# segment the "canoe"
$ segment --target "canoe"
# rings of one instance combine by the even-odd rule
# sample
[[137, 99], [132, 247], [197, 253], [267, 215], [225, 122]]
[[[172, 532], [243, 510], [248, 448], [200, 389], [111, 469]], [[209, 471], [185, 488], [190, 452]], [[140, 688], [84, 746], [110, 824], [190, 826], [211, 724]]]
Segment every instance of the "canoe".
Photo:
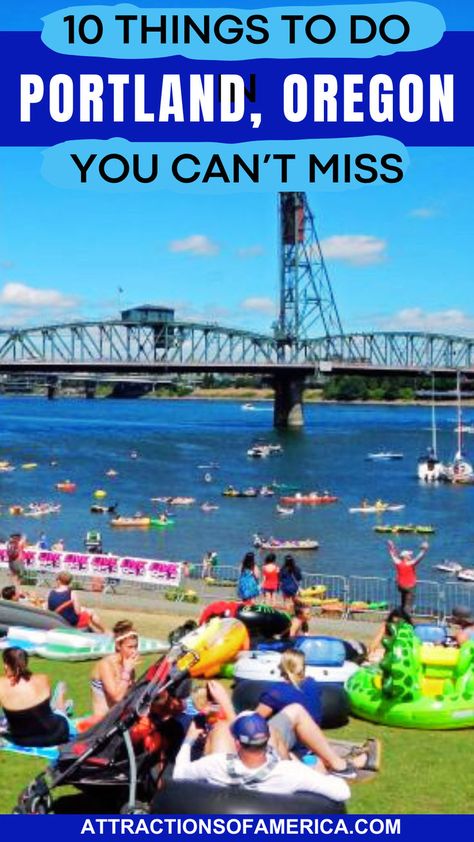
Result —
[[[7, 636], [0, 640], [0, 649], [4, 649], [10, 646], [17, 646], [26, 650], [29, 654], [53, 660], [68, 661], [82, 661], [98, 659], [115, 652], [115, 643], [112, 635], [90, 633], [86, 633], [69, 628], [42, 630], [16, 626], [9, 627]], [[161, 640], [139, 637], [139, 654], [163, 653], [169, 650], [169, 643]]]
[[281, 503], [286, 504], [322, 505], [338, 502], [338, 497], [331, 495], [323, 495], [309, 494], [305, 495], [301, 494], [294, 494], [296, 495], [281, 496]]
[[115, 517], [110, 520], [110, 525], [113, 527], [127, 528], [132, 527], [139, 528], [146, 527], [150, 526], [151, 517]]

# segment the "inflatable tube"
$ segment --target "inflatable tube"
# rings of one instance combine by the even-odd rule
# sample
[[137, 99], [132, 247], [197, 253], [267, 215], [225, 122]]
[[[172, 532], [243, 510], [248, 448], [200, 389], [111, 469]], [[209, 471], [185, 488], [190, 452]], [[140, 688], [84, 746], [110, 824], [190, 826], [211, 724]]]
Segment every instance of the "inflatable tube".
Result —
[[236, 617], [245, 624], [250, 636], [258, 635], [264, 637], [270, 638], [287, 632], [291, 624], [291, 616], [285, 612], [279, 611], [267, 605], [244, 605], [237, 610]]
[[[322, 716], [320, 725], [324, 729], [341, 727], [347, 724], [349, 716], [350, 708], [348, 695], [342, 686], [331, 684], [321, 684], [320, 692]], [[237, 712], [252, 709], [256, 707], [263, 692], [268, 689], [268, 682], [257, 680], [253, 681], [239, 681], [233, 691], [232, 701]]]
[[13, 626], [20, 626], [34, 629], [38, 629], [71, 628], [67, 621], [57, 614], [45, 610], [24, 605], [23, 603], [14, 602], [7, 600], [0, 600], [0, 627], [4, 629]]
[[[17, 646], [24, 649], [33, 655], [53, 660], [74, 661], [84, 661], [98, 659], [115, 652], [115, 643], [112, 635], [89, 633], [85, 633], [72, 628], [43, 630], [39, 629], [32, 629], [16, 626], [10, 628], [6, 637], [2, 638], [0, 642], [0, 650], [12, 646]], [[139, 637], [138, 650], [140, 654], [163, 653], [170, 649], [167, 642], [143, 637]]]
[[333, 801], [323, 796], [312, 793], [297, 793], [289, 795], [261, 793], [240, 787], [216, 787], [208, 784], [185, 781], [167, 781], [163, 789], [156, 793], [150, 806], [150, 814], [186, 815], [191, 811], [193, 815], [226, 815], [230, 814], [259, 816], [275, 814], [276, 808], [281, 815], [302, 815], [339, 814], [346, 812], [344, 803]]
[[236, 619], [230, 618], [219, 619], [215, 618], [204, 626], [200, 626], [181, 638], [181, 644], [187, 649], [199, 652], [199, 661], [188, 671], [192, 677], [210, 678], [219, 674], [222, 664], [234, 659], [241, 650], [248, 647], [248, 632], [243, 623]]
[[[240, 653], [234, 667], [234, 676], [236, 680], [250, 680], [279, 681], [281, 676], [279, 668], [281, 652], [258, 651], [253, 650]], [[311, 664], [307, 660], [306, 667], [306, 675], [321, 683], [327, 683], [343, 685], [360, 667], [356, 664], [343, 658], [339, 664]]]

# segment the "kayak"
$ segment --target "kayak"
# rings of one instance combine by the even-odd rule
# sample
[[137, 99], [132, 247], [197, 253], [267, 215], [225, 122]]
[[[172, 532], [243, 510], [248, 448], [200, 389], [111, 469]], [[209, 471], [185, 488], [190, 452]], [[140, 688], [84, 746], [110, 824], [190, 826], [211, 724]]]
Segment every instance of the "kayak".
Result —
[[36, 469], [34, 468], [38, 467], [38, 463], [25, 463], [21, 465], [21, 467], [22, 469], [27, 470]]
[[152, 517], [151, 519], [150, 517], [150, 526], [162, 528], [173, 525], [175, 521], [173, 520], [175, 519], [167, 518], [166, 520], [162, 520], [159, 518]]
[[297, 493], [295, 495], [281, 496], [281, 502], [284, 504], [295, 504], [316, 505], [320, 505], [334, 503], [338, 501], [338, 497], [331, 495], [319, 495], [314, 493], [305, 495]]
[[388, 511], [391, 512], [399, 511], [405, 508], [405, 504], [390, 504], [378, 504], [356, 507], [349, 508], [349, 513], [379, 513]]
[[[19, 626], [13, 626], [8, 629], [7, 636], [0, 639], [0, 650], [12, 646], [27, 650], [29, 654], [52, 660], [81, 661], [98, 659], [115, 652], [115, 641], [111, 635], [90, 633], [86, 633], [70, 628], [44, 630], [27, 628]], [[165, 641], [143, 637], [139, 637], [139, 646], [138, 650], [140, 654], [161, 653], [168, 651], [170, 645]]]

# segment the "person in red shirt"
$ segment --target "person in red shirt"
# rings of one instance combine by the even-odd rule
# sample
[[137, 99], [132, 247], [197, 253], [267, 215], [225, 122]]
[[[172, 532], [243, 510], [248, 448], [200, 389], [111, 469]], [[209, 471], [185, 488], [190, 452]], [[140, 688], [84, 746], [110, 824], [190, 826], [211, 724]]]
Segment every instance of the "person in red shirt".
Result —
[[414, 556], [412, 551], [406, 550], [399, 552], [393, 542], [389, 540], [388, 545], [389, 552], [396, 569], [396, 583], [401, 599], [401, 608], [406, 611], [411, 612], [413, 605], [414, 593], [417, 581], [416, 567], [426, 554], [429, 547], [427, 542], [422, 543], [418, 555]]
[[277, 594], [279, 587], [279, 568], [276, 562], [276, 555], [271, 552], [266, 555], [262, 568], [262, 590], [264, 595], [265, 603], [275, 607]]

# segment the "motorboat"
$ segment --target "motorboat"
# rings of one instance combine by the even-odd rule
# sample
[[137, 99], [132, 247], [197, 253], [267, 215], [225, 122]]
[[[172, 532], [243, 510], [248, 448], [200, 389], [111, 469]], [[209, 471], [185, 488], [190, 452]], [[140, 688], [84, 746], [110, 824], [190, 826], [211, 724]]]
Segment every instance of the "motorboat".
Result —
[[309, 551], [319, 549], [319, 543], [315, 540], [311, 539], [289, 540], [280, 540], [272, 538], [265, 538], [255, 533], [253, 540], [254, 546], [262, 550], [285, 551]]
[[474, 481], [474, 468], [471, 462], [466, 459], [463, 453], [463, 433], [461, 391], [461, 374], [458, 370], [456, 380], [457, 402], [457, 449], [452, 463], [447, 466], [443, 478], [449, 482], [456, 484], [468, 484]]
[[286, 507], [277, 504], [276, 509], [277, 513], [281, 516], [290, 516], [294, 514], [294, 508]]
[[439, 571], [453, 574], [457, 574], [463, 570], [463, 568], [461, 564], [457, 562], [448, 560], [444, 560], [433, 567]]
[[372, 461], [391, 461], [400, 460], [404, 458], [404, 454], [403, 453], [388, 451], [379, 451], [368, 453], [365, 460]]
[[242, 405], [241, 409], [245, 411], [250, 411], [255, 410], [255, 406], [251, 403], [246, 403]]
[[474, 582], [474, 568], [467, 568], [462, 570], [457, 573], [457, 579], [461, 581], [470, 582]]
[[208, 512], [217, 511], [219, 508], [219, 506], [205, 502], [201, 506], [201, 511], [208, 513]]

